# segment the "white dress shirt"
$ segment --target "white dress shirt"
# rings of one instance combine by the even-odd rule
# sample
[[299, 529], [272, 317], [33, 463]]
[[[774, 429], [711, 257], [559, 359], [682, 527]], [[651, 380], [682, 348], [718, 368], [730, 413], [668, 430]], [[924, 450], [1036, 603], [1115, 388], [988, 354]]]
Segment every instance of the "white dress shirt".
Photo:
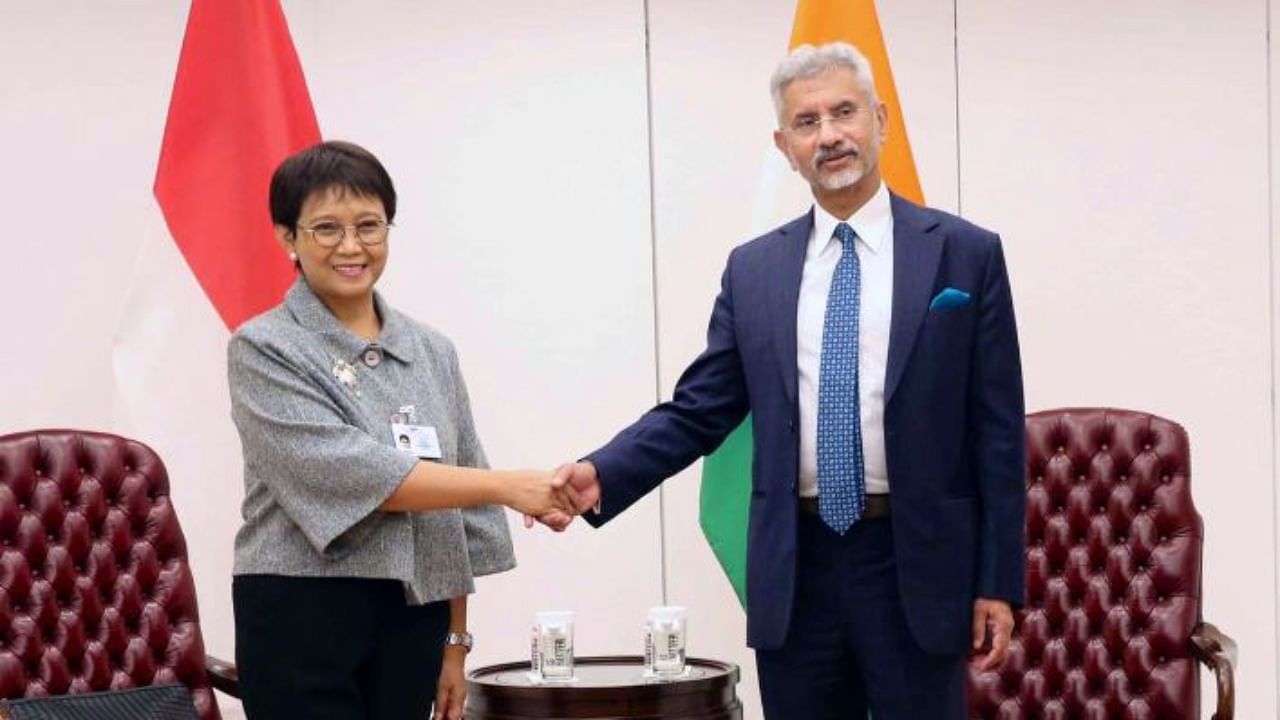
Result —
[[800, 425], [800, 472], [798, 493], [802, 497], [817, 497], [817, 429], [818, 391], [825, 313], [833, 273], [842, 252], [842, 245], [832, 236], [838, 222], [847, 222], [857, 234], [856, 249], [860, 264], [860, 288], [858, 376], [859, 401], [866, 493], [871, 494], [889, 492], [883, 428], [884, 394], [892, 311], [893, 283], [893, 220], [888, 189], [882, 184], [871, 199], [848, 219], [837, 219], [815, 203], [813, 233], [808, 240], [797, 309], [797, 355]]

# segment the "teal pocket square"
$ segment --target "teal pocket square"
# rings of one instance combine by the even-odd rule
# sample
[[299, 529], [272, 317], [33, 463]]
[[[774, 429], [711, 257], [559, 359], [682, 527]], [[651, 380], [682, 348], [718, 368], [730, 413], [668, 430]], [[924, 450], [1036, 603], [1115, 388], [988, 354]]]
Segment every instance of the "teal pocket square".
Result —
[[954, 288], [948, 287], [938, 293], [932, 300], [929, 307], [929, 311], [950, 309], [960, 307], [970, 302], [971, 298], [969, 293]]

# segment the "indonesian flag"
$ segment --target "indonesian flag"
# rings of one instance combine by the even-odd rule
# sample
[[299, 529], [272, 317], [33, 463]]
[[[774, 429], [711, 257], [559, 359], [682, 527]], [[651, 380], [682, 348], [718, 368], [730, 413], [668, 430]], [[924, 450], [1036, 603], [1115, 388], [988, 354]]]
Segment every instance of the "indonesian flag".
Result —
[[268, 208], [270, 173], [287, 156], [321, 140], [303, 74], [278, 0], [193, 0], [180, 56], [154, 185], [155, 211], [127, 286], [128, 302], [113, 345], [115, 430], [151, 445], [166, 462], [176, 506], [182, 518], [201, 606], [205, 642], [216, 655], [228, 656], [232, 653], [231, 566], [233, 536], [238, 527], [242, 480], [240, 447], [230, 417], [225, 358], [229, 333], [243, 321], [280, 302], [295, 273], [274, 239]]
[[321, 140], [304, 79], [278, 0], [193, 0], [175, 83], [153, 191], [173, 238], [210, 302], [228, 329], [278, 303], [293, 279], [292, 267], [274, 240], [268, 208], [268, 186], [273, 169], [287, 156]]
[[[878, 98], [887, 104], [889, 117], [888, 137], [881, 151], [880, 166], [884, 181], [895, 193], [923, 205], [923, 197], [905, 126], [903, 109], [899, 101], [884, 40], [873, 0], [799, 0], [789, 48], [843, 41], [860, 49], [872, 64]], [[703, 464], [700, 500], [700, 525], [744, 608], [746, 604], [746, 553], [752, 453], [751, 423], [748, 417]], [[776, 149], [769, 147], [760, 180], [755, 207], [753, 224], [756, 234], [768, 231], [767, 222], [781, 178], [790, 172]]]

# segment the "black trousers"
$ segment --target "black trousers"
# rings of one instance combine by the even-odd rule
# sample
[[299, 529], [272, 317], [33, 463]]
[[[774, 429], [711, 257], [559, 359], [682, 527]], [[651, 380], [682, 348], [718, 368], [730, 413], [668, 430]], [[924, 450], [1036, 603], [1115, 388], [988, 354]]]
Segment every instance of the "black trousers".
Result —
[[232, 579], [236, 637], [236, 656], [243, 704], [249, 720], [290, 720], [298, 718], [321, 720], [422, 720], [429, 717], [442, 661], [443, 643], [450, 617], [447, 600], [420, 606], [407, 606], [403, 584], [393, 580], [346, 578], [318, 578], [265, 575], [241, 575]]
[[891, 518], [858, 521], [843, 537], [835, 533], [816, 516], [799, 516], [796, 593], [788, 635], [781, 649], [756, 651], [760, 686], [766, 719], [775, 720], [866, 720], [869, 709], [874, 720], [963, 720], [966, 711], [965, 696], [966, 667], [964, 654], [936, 656], [919, 648], [907, 624], [898, 590]]

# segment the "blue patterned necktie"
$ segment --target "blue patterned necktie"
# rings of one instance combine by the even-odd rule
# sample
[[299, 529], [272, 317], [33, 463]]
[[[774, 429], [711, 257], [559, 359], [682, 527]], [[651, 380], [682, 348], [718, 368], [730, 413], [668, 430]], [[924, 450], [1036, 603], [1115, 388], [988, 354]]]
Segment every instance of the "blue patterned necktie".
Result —
[[820, 516], [836, 533], [843, 534], [860, 518], [865, 502], [864, 477], [858, 383], [860, 265], [855, 246], [856, 234], [848, 224], [839, 222], [833, 234], [842, 244], [842, 252], [834, 271], [826, 307], [820, 363], [817, 430], [817, 477]]

